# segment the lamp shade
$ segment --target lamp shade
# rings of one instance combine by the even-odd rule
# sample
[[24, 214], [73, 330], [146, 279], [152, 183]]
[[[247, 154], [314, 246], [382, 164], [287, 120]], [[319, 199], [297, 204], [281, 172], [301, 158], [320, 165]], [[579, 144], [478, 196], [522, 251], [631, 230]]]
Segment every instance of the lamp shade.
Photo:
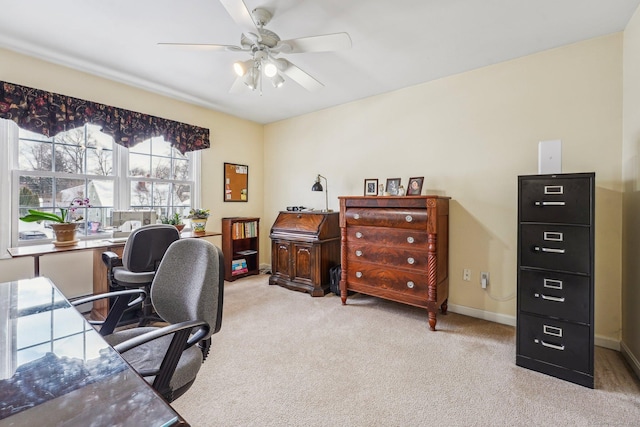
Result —
[[323, 191], [324, 189], [318, 177], [316, 181], [313, 185], [311, 190], [314, 191]]

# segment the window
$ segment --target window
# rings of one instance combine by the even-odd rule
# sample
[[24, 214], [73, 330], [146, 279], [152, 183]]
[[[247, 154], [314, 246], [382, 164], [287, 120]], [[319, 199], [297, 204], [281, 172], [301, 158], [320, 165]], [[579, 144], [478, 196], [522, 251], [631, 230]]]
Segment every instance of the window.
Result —
[[[196, 152], [182, 154], [161, 137], [154, 137], [128, 149], [114, 143], [113, 138], [101, 132], [99, 126], [89, 124], [82, 127], [63, 132], [51, 138], [19, 128], [13, 123], [0, 118], [0, 144], [11, 147], [7, 159], [0, 158], [0, 172], [5, 168], [12, 169], [11, 178], [8, 183], [0, 181], [0, 192], [12, 195], [9, 211], [12, 219], [9, 233], [3, 232], [0, 248], [50, 241], [53, 237], [49, 223], [27, 223], [19, 220], [30, 208], [60, 214], [59, 208], [66, 208], [75, 197], [89, 198], [91, 206], [75, 212], [83, 217], [79, 230], [82, 238], [103, 238], [111, 235], [111, 220], [113, 210], [155, 210], [159, 215], [168, 216], [176, 212], [184, 215], [191, 208], [195, 189], [194, 179], [200, 155]], [[2, 197], [3, 203], [9, 197]]]

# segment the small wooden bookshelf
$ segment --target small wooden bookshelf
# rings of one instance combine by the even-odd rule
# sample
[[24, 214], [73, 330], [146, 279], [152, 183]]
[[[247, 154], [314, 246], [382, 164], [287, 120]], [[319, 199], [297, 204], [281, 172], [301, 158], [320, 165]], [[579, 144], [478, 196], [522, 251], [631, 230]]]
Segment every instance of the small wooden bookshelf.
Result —
[[222, 247], [225, 263], [225, 280], [229, 281], [233, 281], [246, 276], [259, 274], [259, 224], [260, 218], [254, 217], [232, 217], [230, 218], [222, 218]]

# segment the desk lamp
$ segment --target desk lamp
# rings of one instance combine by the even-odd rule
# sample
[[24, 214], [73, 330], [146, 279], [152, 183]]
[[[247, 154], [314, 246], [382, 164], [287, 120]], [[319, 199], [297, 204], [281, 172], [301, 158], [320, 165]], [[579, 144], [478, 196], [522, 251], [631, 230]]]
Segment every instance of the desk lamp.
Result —
[[325, 192], [326, 200], [326, 208], [321, 212], [332, 212], [332, 210], [329, 210], [328, 205], [328, 185], [326, 177], [322, 176], [323, 175], [318, 174], [315, 182], [312, 187], [312, 191], [323, 191], [324, 189], [320, 181], [321, 178], [325, 180], [325, 185], [327, 188]]

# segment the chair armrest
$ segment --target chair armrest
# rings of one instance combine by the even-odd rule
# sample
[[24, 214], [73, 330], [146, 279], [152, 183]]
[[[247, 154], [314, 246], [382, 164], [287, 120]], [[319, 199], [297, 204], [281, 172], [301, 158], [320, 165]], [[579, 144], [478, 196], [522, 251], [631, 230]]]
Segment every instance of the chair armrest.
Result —
[[[99, 294], [76, 300], [71, 304], [75, 306], [107, 298], [115, 298], [104, 321], [89, 320], [89, 324], [100, 326], [99, 333], [103, 336], [112, 334], [122, 317], [126, 309], [144, 301], [148, 293], [143, 289], [132, 289], [128, 290], [117, 291]], [[132, 300], [132, 295], [138, 295], [138, 297]]]
[[207, 322], [195, 320], [197, 321], [187, 321], [162, 327], [130, 339], [114, 346], [114, 349], [120, 353], [123, 353], [143, 344], [167, 335], [176, 333], [185, 330], [190, 331], [196, 327], [202, 327], [187, 340], [187, 345], [185, 349], [193, 345], [202, 339], [209, 332], [209, 326]]
[[135, 305], [143, 301], [146, 297], [146, 291], [142, 289], [133, 289], [129, 290], [117, 291], [99, 294], [94, 295], [73, 301], [70, 305], [76, 306], [95, 301], [106, 298], [117, 297], [123, 295], [128, 295], [139, 294], [139, 297], [132, 301], [128, 303], [128, 307]]
[[121, 266], [123, 265], [122, 260], [115, 252], [109, 251], [107, 251], [102, 253], [102, 260], [105, 265], [110, 269], [114, 267]]

